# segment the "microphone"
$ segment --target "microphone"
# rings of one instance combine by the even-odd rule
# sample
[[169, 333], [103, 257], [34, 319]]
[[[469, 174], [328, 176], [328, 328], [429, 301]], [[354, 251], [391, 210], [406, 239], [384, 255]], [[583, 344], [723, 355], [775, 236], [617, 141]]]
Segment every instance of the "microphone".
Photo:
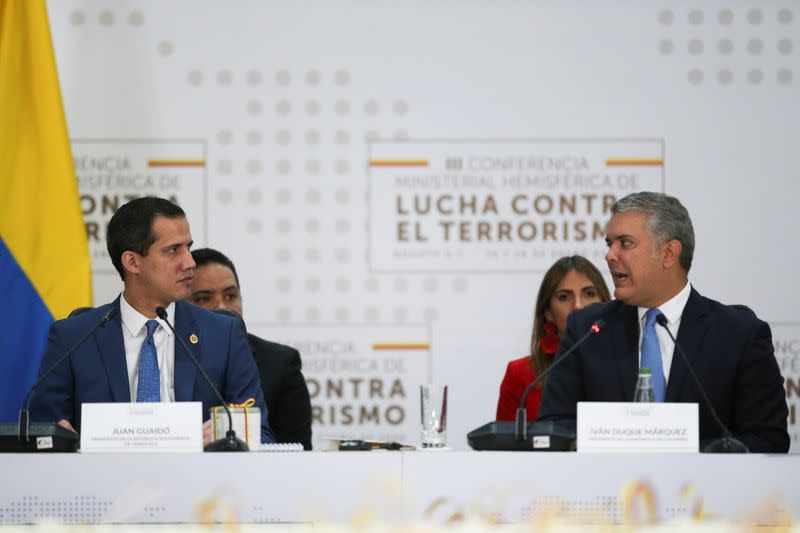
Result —
[[733, 437], [730, 431], [718, 416], [703, 387], [692, 367], [685, 353], [667, 326], [667, 319], [663, 314], [659, 314], [656, 319], [656, 322], [665, 329], [672, 340], [675, 347], [681, 356], [701, 395], [704, 402], [722, 433], [722, 437], [711, 442], [703, 448], [702, 452], [713, 453], [749, 453], [749, 448], [739, 440]]
[[50, 375], [79, 347], [98, 329], [105, 326], [105, 324], [118, 314], [119, 310], [118, 306], [112, 306], [91, 329], [74, 344], [58, 359], [33, 383], [24, 397], [23, 406], [20, 411], [18, 423], [18, 439], [27, 442], [29, 441], [29, 428], [30, 424], [29, 405], [33, 391], [39, 385]]
[[601, 331], [605, 324], [604, 320], [600, 319], [593, 323], [585, 334], [569, 349], [554, 360], [551, 365], [526, 387], [521, 398], [520, 405], [516, 412], [515, 431], [516, 440], [525, 440], [527, 429], [527, 415], [526, 402], [529, 392], [549, 374], [551, 370], [555, 367], [581, 345], [591, 336]]
[[229, 407], [210, 378], [201, 366], [183, 339], [178, 335], [173, 326], [169, 323], [166, 309], [162, 306], [156, 307], [156, 313], [159, 318], [166, 323], [206, 382], [214, 393], [226, 411], [229, 422], [229, 428], [225, 437], [209, 444], [205, 449], [207, 451], [249, 451], [248, 445], [243, 441], [237, 437], [233, 427], [232, 416]]

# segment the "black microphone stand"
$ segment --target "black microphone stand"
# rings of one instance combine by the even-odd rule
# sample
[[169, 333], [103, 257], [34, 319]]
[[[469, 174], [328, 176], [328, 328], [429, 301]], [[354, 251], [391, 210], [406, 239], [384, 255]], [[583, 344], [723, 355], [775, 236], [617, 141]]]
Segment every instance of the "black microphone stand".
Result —
[[529, 392], [548, 375], [551, 370], [567, 357], [589, 337], [594, 334], [599, 333], [601, 329], [605, 324], [605, 321], [601, 319], [593, 323], [585, 334], [569, 349], [554, 360], [551, 365], [526, 387], [521, 398], [520, 405], [516, 411], [515, 430], [515, 435], [517, 440], [525, 440], [527, 428], [527, 415], [526, 402]]
[[32, 394], [36, 387], [40, 384], [50, 375], [80, 346], [98, 329], [104, 326], [109, 321], [119, 312], [119, 308], [115, 306], [108, 310], [97, 324], [93, 327], [83, 336], [68, 350], [40, 376], [28, 390], [23, 402], [23, 406], [19, 413], [18, 428], [18, 440], [28, 443], [30, 439], [29, 432], [30, 419], [29, 410], [29, 406]]
[[601, 331], [605, 324], [604, 320], [598, 320], [590, 326], [589, 331], [568, 350], [556, 358], [550, 366], [525, 389], [514, 421], [493, 421], [467, 433], [467, 440], [470, 447], [476, 450], [531, 451], [575, 451], [576, 424], [574, 420], [567, 419], [551, 421], [538, 420], [529, 425], [527, 421], [527, 411], [525, 407], [528, 393], [539, 383], [562, 361], [586, 341], [588, 337]]
[[156, 308], [156, 314], [161, 320], [165, 322], [172, 332], [216, 396], [225, 410], [229, 421], [229, 427], [224, 438], [214, 441], [205, 447], [205, 451], [216, 452], [220, 451], [233, 452], [249, 451], [248, 445], [242, 440], [237, 437], [233, 427], [232, 416], [229, 408], [224, 399], [207, 374], [196, 359], [183, 339], [178, 335], [173, 326], [169, 323], [167, 311], [164, 307], [160, 306]]
[[667, 319], [663, 314], [659, 314], [655, 321], [666, 330], [674, 345], [681, 356], [701, 395], [703, 400], [721, 431], [722, 437], [712, 441], [705, 446], [702, 451], [705, 453], [750, 453], [749, 448], [742, 442], [734, 437], [727, 427], [718, 416], [703, 387], [689, 362], [688, 358], [667, 326]]

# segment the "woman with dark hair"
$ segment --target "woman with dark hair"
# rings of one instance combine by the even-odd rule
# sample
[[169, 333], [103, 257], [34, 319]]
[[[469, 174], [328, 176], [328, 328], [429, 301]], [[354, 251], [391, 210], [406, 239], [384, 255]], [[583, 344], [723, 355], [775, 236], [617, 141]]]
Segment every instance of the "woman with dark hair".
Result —
[[[524, 390], [534, 379], [548, 368], [559, 347], [560, 336], [565, 329], [567, 317], [570, 312], [596, 302], [608, 302], [610, 298], [609, 291], [601, 274], [591, 262], [582, 256], [575, 255], [561, 258], [552, 265], [545, 275], [540, 286], [535, 309], [530, 351], [530, 355], [514, 360], [509, 363], [501, 385], [496, 417], [497, 421], [514, 421]], [[535, 420], [538, 415], [539, 404], [544, 386], [544, 381], [527, 395], [526, 406], [529, 420]]]

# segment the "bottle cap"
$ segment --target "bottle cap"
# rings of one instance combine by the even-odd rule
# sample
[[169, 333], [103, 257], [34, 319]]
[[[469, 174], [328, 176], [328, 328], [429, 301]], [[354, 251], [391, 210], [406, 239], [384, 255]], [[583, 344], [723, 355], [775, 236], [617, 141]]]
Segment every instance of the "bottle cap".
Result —
[[641, 375], [651, 375], [651, 370], [648, 368], [640, 368], [639, 373]]

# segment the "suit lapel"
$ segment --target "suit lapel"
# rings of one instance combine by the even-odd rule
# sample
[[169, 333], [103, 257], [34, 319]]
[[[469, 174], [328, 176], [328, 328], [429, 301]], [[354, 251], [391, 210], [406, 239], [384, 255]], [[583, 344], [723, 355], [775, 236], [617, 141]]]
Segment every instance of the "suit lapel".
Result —
[[617, 332], [614, 336], [614, 348], [620, 374], [620, 379], [623, 386], [623, 401], [629, 401], [633, 399], [638, 373], [639, 364], [638, 349], [639, 329], [637, 308], [622, 304], [618, 310], [622, 323], [622, 328], [617, 328]]
[[[97, 330], [96, 341], [99, 353], [104, 365], [111, 389], [113, 402], [131, 402], [130, 387], [122, 328], [121, 316], [119, 312], [107, 323]], [[120, 307], [119, 296], [109, 307]]]
[[[681, 317], [681, 321], [677, 337], [677, 341], [683, 349], [693, 369], [697, 366], [696, 361], [701, 355], [703, 341], [708, 329], [705, 319], [707, 312], [706, 300], [693, 288]], [[665, 402], [676, 402], [680, 400], [682, 390], [689, 372], [676, 346], [673, 353], [671, 366], [666, 393]]]
[[[174, 383], [176, 401], [192, 401], [196, 375], [196, 367], [187, 354], [178, 339], [174, 339], [175, 366]], [[193, 334], [197, 335], [197, 328], [190, 304], [178, 300], [175, 306], [175, 314], [174, 321], [176, 333], [188, 346], [197, 360], [202, 362], [202, 352], [201, 343], [191, 343], [189, 337]]]

